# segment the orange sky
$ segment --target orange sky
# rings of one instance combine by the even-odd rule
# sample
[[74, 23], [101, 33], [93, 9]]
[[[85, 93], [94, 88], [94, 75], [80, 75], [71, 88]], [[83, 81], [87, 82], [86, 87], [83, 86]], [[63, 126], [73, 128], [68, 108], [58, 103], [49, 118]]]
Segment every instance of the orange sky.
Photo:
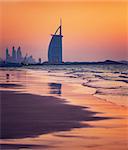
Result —
[[65, 1], [61, 2], [57, 1], [52, 2], [50, 1], [33, 1], [29, 0], [23, 1], [14, 0], [12, 1], [0, 1], [0, 17], [1, 21], [0, 26], [0, 55], [5, 56], [5, 48], [7, 47], [11, 50], [12, 46], [18, 47], [20, 45], [24, 54], [26, 53], [31, 54], [36, 58], [40, 57], [44, 60], [47, 60], [47, 51], [50, 39], [50, 34], [54, 33], [59, 24], [59, 19], [62, 18], [63, 30], [63, 36], [64, 34], [63, 43], [63, 57], [64, 61], [95, 61], [108, 59], [119, 60], [128, 59], [128, 40], [127, 36], [128, 26], [128, 2], [118, 1], [92, 1], [71, 1], [69, 2]]

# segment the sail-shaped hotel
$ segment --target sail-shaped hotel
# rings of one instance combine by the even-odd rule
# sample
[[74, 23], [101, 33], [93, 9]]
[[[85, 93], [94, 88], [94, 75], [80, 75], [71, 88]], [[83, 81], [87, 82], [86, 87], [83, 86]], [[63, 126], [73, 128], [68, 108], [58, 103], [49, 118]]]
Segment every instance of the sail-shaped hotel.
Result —
[[60, 20], [60, 25], [54, 34], [50, 35], [52, 36], [49, 46], [48, 51], [48, 63], [51, 64], [61, 64], [62, 62], [62, 36], [63, 38], [62, 33], [62, 24]]

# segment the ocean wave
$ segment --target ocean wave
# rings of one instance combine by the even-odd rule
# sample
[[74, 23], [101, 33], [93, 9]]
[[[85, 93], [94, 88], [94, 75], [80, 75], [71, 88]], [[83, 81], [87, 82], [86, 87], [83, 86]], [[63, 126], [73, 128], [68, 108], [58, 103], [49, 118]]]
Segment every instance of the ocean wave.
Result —
[[120, 75], [118, 76], [121, 78], [128, 78], [128, 76]]
[[126, 88], [116, 88], [112, 89], [97, 89], [95, 94], [104, 95], [115, 95], [118, 96], [116, 95], [128, 96], [128, 89]]
[[96, 80], [88, 80], [85, 84], [85, 81], [82, 85], [90, 88], [94, 88], [96, 89], [96, 93], [94, 94], [107, 95], [123, 95], [128, 96], [128, 86], [124, 81], [123, 83], [121, 79], [121, 81], [117, 81], [103, 80], [98, 80], [100, 81]]

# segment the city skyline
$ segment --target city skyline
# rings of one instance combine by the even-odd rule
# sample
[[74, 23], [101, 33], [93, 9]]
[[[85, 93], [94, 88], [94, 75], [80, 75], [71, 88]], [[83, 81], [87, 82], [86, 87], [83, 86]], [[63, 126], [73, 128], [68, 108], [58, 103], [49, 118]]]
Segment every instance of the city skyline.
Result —
[[7, 48], [6, 47], [6, 52], [5, 61], [4, 59], [5, 64], [35, 64], [36, 62], [32, 55], [29, 56], [27, 53], [24, 57], [22, 54], [22, 51], [20, 46], [16, 49], [13, 45], [12, 50], [12, 51]]
[[64, 36], [63, 41], [63, 61], [100, 61], [108, 59], [115, 60], [127, 60], [127, 20], [126, 16], [128, 4], [127, 2], [89, 2], [85, 1], [75, 2], [49, 2], [43, 1], [37, 2], [33, 1], [29, 2], [22, 2], [14, 1], [12, 2], [0, 2], [1, 16], [2, 23], [0, 26], [1, 37], [0, 40], [2, 44], [0, 46], [0, 57], [5, 58], [5, 53], [6, 47], [10, 48], [13, 45], [21, 45], [23, 56], [27, 53], [33, 55], [37, 59], [41, 57], [43, 61], [47, 61], [47, 57], [48, 47], [50, 40], [50, 35], [58, 25], [58, 21], [61, 17], [63, 20], [63, 32]]

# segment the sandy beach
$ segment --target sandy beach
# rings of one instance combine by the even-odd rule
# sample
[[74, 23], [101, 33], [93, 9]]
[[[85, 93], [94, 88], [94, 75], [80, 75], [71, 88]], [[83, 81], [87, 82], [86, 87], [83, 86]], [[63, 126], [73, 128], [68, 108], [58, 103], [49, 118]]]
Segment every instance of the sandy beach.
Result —
[[[96, 88], [91, 88], [83, 84], [87, 80], [82, 78], [75, 78], [74, 75], [65, 74], [61, 71], [58, 72], [54, 71], [51, 72], [45, 71], [27, 69], [15, 70], [10, 70], [6, 69], [3, 71], [2, 69], [0, 78], [1, 82], [0, 86], [1, 104], [1, 138], [0, 142], [1, 146], [1, 149], [41, 149], [39, 150], [45, 149], [66, 150], [64, 149], [79, 150], [97, 150], [101, 149], [106, 150], [125, 150], [128, 148], [127, 137], [128, 133], [127, 120], [127, 114], [128, 110], [126, 105], [123, 105], [123, 102], [119, 102], [112, 99], [109, 102], [110, 96], [109, 94], [106, 100], [100, 95], [96, 95]], [[6, 80], [6, 76], [7, 71], [10, 75], [10, 78]], [[101, 80], [98, 79], [98, 83], [97, 86], [101, 86], [100, 85]], [[116, 95], [117, 101], [120, 96]], [[126, 96], [122, 97], [123, 100]], [[119, 81], [117, 85], [121, 83]], [[105, 86], [109, 86], [106, 83]], [[103, 90], [103, 83], [102, 88]], [[121, 84], [126, 85], [122, 83]]]
[[39, 135], [44, 134], [61, 131], [68, 131], [74, 128], [91, 127], [90, 125], [86, 124], [82, 124], [81, 121], [94, 121], [98, 120], [109, 119], [109, 118], [95, 116], [96, 112], [89, 111], [85, 108], [81, 106], [74, 106], [70, 104], [65, 104], [64, 102], [66, 101], [50, 96], [41, 96], [29, 94], [20, 94], [15, 92], [5, 91], [1, 91], [1, 100], [2, 98], [1, 105], [1, 138], [4, 139], [11, 139], [20, 138], [31, 137], [35, 137]]

